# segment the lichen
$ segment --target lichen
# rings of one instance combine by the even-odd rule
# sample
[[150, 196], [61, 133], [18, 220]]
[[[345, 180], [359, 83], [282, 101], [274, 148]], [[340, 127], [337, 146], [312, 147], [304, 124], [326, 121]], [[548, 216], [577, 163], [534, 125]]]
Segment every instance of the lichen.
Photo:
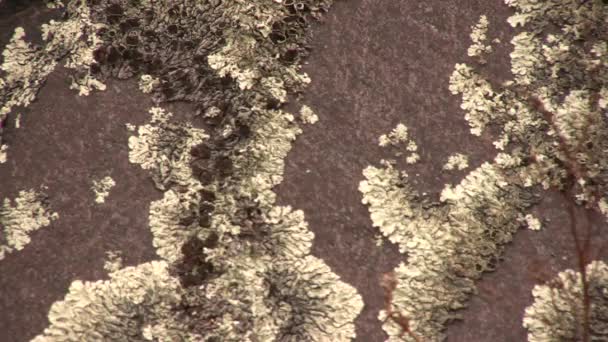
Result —
[[[405, 148], [405, 151], [409, 152], [405, 159], [407, 164], [413, 164], [417, 163], [420, 159], [420, 155], [415, 151], [418, 151], [418, 147], [415, 141], [409, 138], [408, 128], [404, 124], [400, 123], [389, 133], [381, 135], [379, 138], [379, 145], [382, 147], [399, 147], [404, 144]], [[399, 150], [394, 154], [399, 157], [404, 153]]]
[[119, 251], [107, 251], [106, 254], [106, 259], [104, 263], [104, 268], [107, 272], [112, 273], [117, 271], [123, 268], [123, 264], [122, 253]]
[[170, 183], [187, 184], [192, 176], [192, 172], [189, 164], [191, 159], [190, 148], [203, 142], [209, 136], [201, 129], [195, 128], [189, 123], [184, 124], [171, 122], [170, 118], [174, 115], [159, 107], [153, 107], [149, 111], [152, 117], [150, 123], [138, 127], [137, 135], [129, 137], [129, 162], [138, 164], [144, 169], [149, 170], [159, 190], [166, 190]]
[[[364, 203], [369, 205], [373, 224], [408, 256], [408, 261], [394, 270], [398, 281], [392, 304], [409, 319], [411, 331], [428, 340], [444, 340], [444, 326], [459, 315], [457, 310], [463, 308], [469, 295], [475, 292], [474, 282], [486, 271], [494, 268], [503, 247], [524, 222], [532, 229], [540, 228], [540, 221], [525, 211], [539, 198], [542, 190], [551, 187], [563, 189], [568, 180], [571, 155], [581, 170], [576, 170], [573, 201], [579, 204], [600, 202], [607, 186], [606, 137], [608, 130], [600, 108], [607, 77], [607, 60], [603, 48], [605, 41], [607, 7], [600, 2], [507, 0], [508, 4], [516, 8], [516, 13], [508, 19], [513, 26], [524, 25], [524, 31], [517, 34], [512, 41], [514, 49], [510, 56], [514, 80], [502, 83], [496, 90], [474, 67], [460, 63], [456, 65], [449, 84], [450, 92], [463, 96], [461, 105], [473, 135], [480, 136], [489, 125], [498, 130], [499, 138], [493, 145], [500, 151], [491, 163], [486, 162], [472, 171], [456, 186], [446, 185], [438, 203], [429, 202], [428, 197], [418, 195], [409, 184], [404, 172], [385, 165], [384, 169], [371, 166], [364, 170], [365, 179], [360, 186]], [[396, 340], [402, 329], [391, 320], [382, 325], [392, 340]], [[473, 30], [486, 29], [485, 23]]]
[[73, 71], [70, 88], [79, 90], [79, 95], [88, 95], [93, 89], [104, 90], [106, 85], [92, 75], [91, 69], [94, 65], [93, 52], [101, 42], [96, 32], [104, 27], [100, 24], [91, 23], [89, 9], [86, 1], [72, 1], [67, 6], [70, 15], [66, 21], [52, 21], [41, 26], [43, 43], [40, 47], [25, 40], [26, 33], [22, 27], [17, 27], [10, 41], [5, 47], [3, 53], [3, 62], [0, 68], [0, 143], [2, 143], [2, 124], [15, 107], [25, 107], [31, 104], [50, 73], [54, 71], [59, 61], [65, 59], [65, 67]]
[[[573, 341], [581, 339], [583, 310], [583, 290], [581, 273], [571, 270], [567, 270], [560, 273], [553, 279], [542, 285], [536, 285], [532, 292], [534, 303], [526, 308], [523, 323], [528, 330], [528, 341], [533, 342]], [[589, 341], [602, 341], [608, 339], [608, 324], [606, 320], [608, 316], [608, 265], [602, 261], [594, 261], [586, 266], [589, 300], [592, 304], [589, 314]]]
[[12, 201], [6, 197], [0, 211], [0, 226], [2, 233], [0, 236], [0, 261], [9, 253], [22, 250], [25, 246], [31, 242], [30, 234], [44, 227], [50, 225], [51, 221], [58, 218], [58, 214], [50, 212], [46, 195], [42, 192], [33, 190], [28, 190], [20, 191], [18, 196]]
[[315, 124], [318, 120], [318, 116], [314, 112], [309, 106], [303, 105], [300, 110], [300, 117], [303, 122], [309, 124]]
[[443, 170], [463, 170], [467, 168], [468, 168], [468, 157], [465, 155], [461, 153], [456, 153], [456, 154], [449, 156], [447, 162], [443, 165]]
[[391, 145], [396, 146], [403, 143], [408, 142], [409, 135], [408, 134], [408, 128], [403, 123], [399, 123], [390, 133], [381, 135], [379, 138], [379, 146], [384, 147]]
[[177, 321], [174, 309], [180, 302], [181, 287], [178, 280], [170, 276], [167, 263], [162, 261], [154, 261], [133, 267], [127, 267], [111, 273], [109, 280], [91, 282], [75, 281], [70, 285], [69, 291], [63, 300], [55, 302], [51, 307], [49, 314], [50, 326], [41, 334], [35, 337], [31, 342], [88, 341], [142, 341], [146, 340], [173, 341], [177, 340], [200, 341], [204, 337], [191, 334], [186, 331], [187, 322]]
[[[308, 0], [290, 4], [267, 0], [254, 3], [240, 0], [227, 2], [182, 0], [178, 2], [120, 1], [90, 5], [91, 22], [104, 27], [97, 32], [102, 41], [93, 53], [95, 61], [89, 71], [99, 79], [140, 77], [142, 90], [149, 91], [157, 102], [183, 100], [193, 102], [206, 126], [205, 131], [188, 122], [180, 122], [159, 106], [152, 108], [150, 123], [139, 126], [136, 134], [129, 138], [129, 160], [149, 171], [163, 198], [151, 203], [149, 217], [154, 246], [162, 261], [145, 264], [112, 272], [110, 282], [74, 283], [73, 287], [86, 288], [91, 310], [83, 313], [85, 323], [96, 328], [83, 330], [70, 304], [59, 304], [50, 311], [51, 325], [44, 334], [55, 338], [60, 330], [73, 332], [72, 338], [78, 340], [106, 336], [119, 339], [198, 340], [248, 341], [345, 341], [355, 337], [354, 320], [364, 305], [353, 287], [344, 283], [319, 259], [311, 255], [312, 235], [301, 211], [275, 204], [274, 187], [281, 182], [285, 159], [292, 143], [301, 130], [293, 115], [280, 108], [290, 95], [301, 91], [311, 80], [300, 71], [301, 60], [307, 53], [309, 19], [318, 17], [332, 2], [327, 0]], [[156, 303], [130, 299], [140, 288], [149, 288], [150, 297], [158, 291]], [[133, 313], [138, 312], [137, 321], [116, 322], [114, 318]], [[124, 309], [105, 303], [125, 303]], [[129, 277], [133, 277], [128, 286], [122, 285]], [[73, 302], [69, 293], [64, 303]], [[96, 311], [100, 302], [105, 309]]]
[[150, 75], [145, 74], [140, 76], [139, 85], [140, 90], [144, 93], [151, 93], [155, 87], [157, 87], [160, 83], [159, 79], [155, 78], [154, 78]]
[[472, 32], [470, 36], [473, 43], [468, 49], [467, 53], [469, 57], [476, 57], [482, 65], [487, 62], [485, 56], [492, 52], [492, 46], [487, 44], [487, 34], [489, 22], [486, 16], [482, 15], [479, 20], [477, 24], [471, 28]]
[[98, 180], [93, 180], [93, 184], [92, 189], [95, 195], [95, 202], [99, 204], [104, 203], [106, 198], [109, 194], [110, 190], [116, 185], [115, 181], [109, 176], [107, 176], [102, 179]]
[[526, 223], [528, 229], [537, 231], [541, 229], [542, 228], [542, 224], [540, 220], [536, 217], [530, 214], [525, 214], [524, 219]]
[[[532, 203], [528, 195], [517, 186], [507, 181], [505, 170], [494, 164], [485, 163], [473, 171], [458, 186], [448, 186], [442, 191], [439, 203], [433, 203], [427, 197], [422, 197], [409, 185], [403, 173], [389, 167], [380, 168], [368, 167], [364, 172], [366, 180], [362, 182], [359, 189], [363, 194], [363, 203], [369, 204], [373, 223], [391, 241], [397, 244], [401, 252], [408, 255], [408, 264], [400, 264], [395, 271], [399, 284], [392, 303], [395, 309], [409, 317], [412, 330], [430, 340], [444, 339], [443, 330], [446, 323], [458, 317], [453, 311], [464, 307], [467, 296], [475, 292], [474, 282], [485, 271], [493, 269], [504, 245], [511, 240], [512, 235], [520, 226], [516, 219], [521, 210]], [[391, 323], [385, 323], [384, 328], [395, 341], [400, 333], [399, 327]], [[383, 312], [378, 318], [383, 319]]]
[[8, 145], [4, 144], [0, 145], [0, 164], [5, 163], [7, 160], [7, 155]]

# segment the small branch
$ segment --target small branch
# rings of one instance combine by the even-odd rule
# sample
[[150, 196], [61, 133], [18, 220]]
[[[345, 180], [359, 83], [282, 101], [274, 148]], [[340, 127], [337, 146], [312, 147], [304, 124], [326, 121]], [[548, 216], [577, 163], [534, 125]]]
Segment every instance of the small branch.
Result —
[[393, 297], [393, 293], [397, 286], [397, 280], [395, 276], [394, 272], [390, 272], [383, 275], [382, 279], [380, 284], [385, 291], [385, 310], [387, 313], [387, 317], [383, 323], [390, 319], [401, 328], [401, 332], [398, 338], [403, 338], [407, 334], [417, 342], [422, 342], [422, 339], [416, 334], [412, 331], [409, 325], [409, 318], [404, 315], [400, 312], [393, 311], [392, 304]]
[[[556, 133], [558, 140], [558, 146], [565, 157], [564, 163], [570, 179], [567, 179], [569, 186], [563, 194], [567, 201], [569, 202], [568, 209], [570, 217], [570, 232], [574, 241], [577, 257], [577, 262], [581, 279], [583, 295], [582, 303], [583, 309], [583, 321], [582, 342], [590, 342], [590, 316], [591, 302], [589, 291], [588, 276], [586, 270], [586, 266], [588, 262], [588, 252], [590, 247], [591, 235], [591, 223], [589, 217], [589, 209], [599, 210], [599, 206], [597, 202], [601, 197], [599, 195], [599, 186], [595, 186], [593, 190], [593, 199], [587, 203], [584, 218], [585, 236], [582, 242], [577, 218], [578, 214], [576, 204], [571, 202], [571, 198], [575, 197], [575, 188], [578, 180], [584, 179], [584, 177], [587, 173], [583, 166], [578, 163], [576, 157], [576, 150], [572, 151], [567, 144], [567, 139], [560, 130], [555, 121], [555, 114], [548, 110], [540, 99], [534, 97], [530, 97], [530, 103], [533, 108], [543, 115], [545, 119]], [[584, 133], [588, 134], [587, 128]]]

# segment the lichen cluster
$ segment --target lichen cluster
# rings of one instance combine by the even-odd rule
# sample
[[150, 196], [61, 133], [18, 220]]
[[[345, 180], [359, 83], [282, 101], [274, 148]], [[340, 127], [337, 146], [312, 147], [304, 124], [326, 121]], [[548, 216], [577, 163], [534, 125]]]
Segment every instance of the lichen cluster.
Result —
[[[26, 107], [34, 101], [37, 93], [44, 83], [49, 74], [54, 70], [60, 60], [65, 60], [64, 67], [73, 70], [70, 88], [78, 89], [80, 95], [88, 95], [92, 89], [105, 90], [105, 85], [93, 76], [90, 69], [94, 63], [93, 52], [100, 42], [96, 32], [104, 25], [91, 23], [89, 9], [86, 1], [73, 1], [68, 6], [69, 11], [74, 14], [64, 21], [52, 21], [42, 25], [42, 38], [44, 42], [41, 47], [25, 41], [26, 33], [22, 27], [17, 27], [10, 42], [5, 47], [3, 53], [3, 62], [0, 66], [0, 143], [2, 150], [0, 154], [6, 154], [7, 145], [2, 139], [2, 130], [7, 117], [16, 107]], [[0, 156], [0, 162], [7, 159]]]
[[95, 195], [95, 203], [104, 203], [106, 198], [109, 194], [110, 190], [116, 185], [115, 181], [109, 176], [107, 176], [99, 180], [93, 180], [93, 184], [92, 189]]
[[468, 157], [465, 155], [460, 153], [456, 153], [456, 154], [449, 156], [447, 162], [443, 165], [443, 170], [463, 170], [467, 168], [468, 168], [469, 164], [468, 163]]
[[486, 15], [482, 15], [476, 25], [472, 27], [472, 32], [470, 36], [473, 43], [469, 48], [467, 52], [468, 56], [472, 57], [476, 57], [480, 63], [485, 64], [486, 62], [486, 55], [492, 52], [493, 49], [491, 45], [487, 45], [487, 35], [489, 22]]
[[[521, 211], [533, 203], [533, 199], [517, 181], [511, 170], [503, 168], [495, 163], [485, 163], [472, 172], [456, 186], [448, 186], [441, 192], [440, 202], [431, 202], [427, 197], [419, 195], [408, 183], [408, 175], [389, 166], [379, 167], [370, 166], [364, 170], [365, 181], [361, 182], [359, 189], [363, 195], [363, 203], [369, 205], [372, 221], [389, 240], [399, 246], [399, 250], [408, 255], [407, 264], [401, 263], [395, 270], [398, 286], [394, 293], [392, 304], [394, 308], [410, 319], [410, 326], [415, 333], [429, 340], [441, 340], [445, 337], [443, 331], [446, 323], [459, 317], [455, 310], [463, 308], [469, 295], [475, 292], [474, 280], [479, 279], [483, 272], [494, 269], [504, 246], [521, 225], [517, 220]], [[397, 341], [401, 331], [397, 325], [389, 322], [383, 325], [391, 339]], [[384, 321], [385, 312], [381, 311], [379, 318]]]
[[[379, 138], [379, 146], [384, 147], [400, 147], [401, 145], [405, 146], [405, 150], [410, 154], [406, 158], [406, 164], [413, 164], [419, 161], [420, 157], [418, 153], [418, 147], [415, 141], [409, 137], [409, 132], [407, 127], [403, 123], [399, 123], [390, 133], [381, 135]], [[399, 150], [394, 154], [397, 156], [403, 155], [403, 151]]]
[[[281, 108], [289, 94], [298, 94], [310, 80], [300, 71], [301, 59], [307, 55], [310, 21], [319, 17], [331, 4], [330, 0], [264, 1], [118, 1], [108, 2], [71, 1], [65, 5], [67, 21], [89, 21], [92, 26], [98, 27], [87, 75], [102, 83], [109, 78], [138, 78], [140, 90], [151, 95], [158, 105], [150, 109], [151, 122], [140, 126], [129, 125], [129, 160], [147, 170], [164, 197], [151, 203], [149, 217], [154, 247], [162, 260], [126, 268], [109, 261], [110, 281], [74, 282], [64, 300], [54, 304], [49, 315], [51, 324], [35, 341], [101, 340], [286, 341], [347, 341], [355, 336], [353, 321], [363, 307], [361, 298], [351, 286], [342, 282], [323, 261], [311, 255], [312, 233], [308, 228], [302, 211], [275, 205], [274, 187], [281, 182], [285, 158], [301, 129], [295, 117]], [[199, 114], [190, 122], [180, 121], [160, 106], [163, 101], [192, 101]], [[312, 111], [300, 115], [300, 122], [313, 123], [316, 117]], [[76, 9], [87, 6], [86, 16]]]
[[[584, 312], [583, 305], [584, 299], [581, 273], [573, 270], [567, 270], [560, 273], [553, 279], [542, 285], [536, 285], [533, 290], [534, 303], [526, 309], [523, 321], [524, 326], [529, 330], [528, 341], [533, 342], [556, 341], [574, 341], [580, 339]], [[592, 304], [589, 315], [590, 341], [603, 341], [608, 340], [608, 265], [602, 261], [595, 261], [586, 266], [589, 300]]]
[[[579, 204], [598, 203], [601, 211], [606, 190], [608, 170], [606, 112], [607, 65], [608, 7], [601, 1], [506, 0], [517, 12], [507, 20], [511, 25], [525, 28], [512, 39], [511, 68], [514, 79], [495, 87], [475, 67], [457, 63], [449, 85], [451, 92], [462, 96], [462, 109], [474, 135], [480, 136], [490, 125], [499, 132], [495, 147], [500, 151], [491, 163], [487, 162], [472, 171], [457, 186], [447, 185], [442, 192], [438, 204], [417, 193], [408, 182], [407, 173], [390, 166], [366, 168], [360, 187], [364, 203], [368, 205], [374, 225], [408, 256], [408, 262], [397, 267], [395, 274], [399, 282], [394, 294], [392, 304], [409, 318], [412, 331], [428, 340], [443, 340], [446, 324], [458, 316], [458, 309], [463, 308], [469, 295], [475, 292], [474, 282], [485, 271], [493, 269], [504, 246], [520, 226], [526, 225], [531, 229], [539, 229], [541, 224], [539, 219], [526, 212], [545, 188], [574, 189], [572, 201]], [[487, 39], [487, 24], [483, 19], [473, 29], [473, 45], [469, 53], [474, 57], [480, 57], [478, 52], [490, 52], [479, 44]], [[383, 326], [395, 342], [401, 332], [399, 326], [389, 320]], [[597, 305], [605, 311], [605, 301], [598, 301]], [[562, 341], [556, 338], [543, 341]]]
[[30, 234], [44, 227], [50, 225], [51, 221], [58, 218], [58, 214], [50, 212], [46, 195], [41, 191], [32, 190], [20, 191], [18, 196], [12, 201], [6, 197], [0, 211], [0, 261], [9, 253], [21, 250], [31, 242]]

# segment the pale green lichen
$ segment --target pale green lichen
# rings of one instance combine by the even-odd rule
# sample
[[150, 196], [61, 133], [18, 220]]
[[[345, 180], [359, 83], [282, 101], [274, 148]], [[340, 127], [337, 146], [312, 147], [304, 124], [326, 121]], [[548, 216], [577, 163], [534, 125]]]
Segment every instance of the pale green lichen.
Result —
[[0, 164], [5, 163], [7, 160], [7, 155], [8, 145], [4, 144], [0, 145]]
[[[138, 135], [129, 137], [129, 161], [150, 171], [157, 187], [162, 190], [167, 190], [161, 199], [150, 204], [150, 227], [153, 234], [153, 243], [159, 255], [170, 262], [180, 259], [181, 254], [180, 249], [184, 242], [193, 234], [192, 229], [184, 228], [181, 220], [189, 216], [198, 205], [199, 197], [198, 193], [202, 188], [199, 182], [193, 178], [190, 165], [191, 157], [190, 152], [191, 148], [203, 142], [209, 136], [201, 129], [195, 128], [189, 123], [174, 123], [170, 121], [173, 114], [159, 107], [154, 107], [149, 111], [152, 117], [149, 124], [139, 126]], [[180, 184], [186, 191], [179, 191], [167, 188], [173, 184]]]
[[109, 176], [107, 176], [102, 179], [98, 180], [93, 180], [93, 184], [92, 189], [95, 195], [95, 203], [99, 204], [104, 203], [106, 198], [109, 194], [110, 190], [116, 185], [115, 181]]
[[[602, 92], [608, 79], [607, 60], [603, 51], [608, 7], [597, 1], [506, 1], [518, 10], [509, 20], [513, 25], [526, 24], [527, 30], [516, 35], [512, 42], [515, 46], [511, 59], [514, 80], [506, 82], [497, 90], [473, 68], [464, 64], [457, 64], [450, 80], [449, 88], [453, 93], [462, 95], [462, 109], [474, 135], [480, 135], [490, 124], [500, 129], [499, 138], [494, 145], [501, 150], [492, 163], [483, 163], [456, 186], [446, 185], [440, 196], [441, 203], [432, 203], [416, 194], [398, 169], [370, 167], [363, 171], [366, 179], [360, 186], [364, 203], [369, 205], [373, 223], [408, 256], [408, 264], [401, 264], [395, 271], [398, 282], [392, 305], [409, 319], [411, 329], [426, 340], [436, 341], [445, 339], [443, 331], [447, 323], [458, 316], [456, 310], [463, 308], [469, 295], [475, 291], [474, 283], [484, 271], [493, 269], [503, 247], [523, 222], [533, 229], [540, 228], [540, 221], [524, 211], [536, 201], [541, 188], [535, 186], [562, 188], [572, 171], [567, 169], [571, 153], [584, 171], [576, 174], [576, 193], [572, 200], [585, 203], [603, 202], [595, 194], [605, 192], [607, 165], [606, 124], [601, 111]], [[401, 327], [389, 320], [383, 326], [394, 341], [401, 332]], [[593, 191], [593, 185], [600, 187], [600, 191]], [[556, 34], [555, 25], [562, 26]], [[587, 39], [589, 44], [579, 44]]]
[[19, 113], [16, 115], [15, 122], [15, 128], [17, 128], [17, 129], [21, 127], [21, 113]]
[[486, 63], [485, 55], [492, 52], [492, 46], [487, 45], [487, 34], [489, 22], [486, 16], [482, 15], [479, 20], [477, 24], [471, 28], [472, 30], [470, 37], [473, 43], [468, 49], [467, 54], [471, 57], [476, 57], [482, 64]]
[[[474, 281], [480, 277], [483, 271], [492, 269], [501, 252], [503, 245], [510, 241], [512, 235], [520, 226], [517, 220], [520, 211], [530, 203], [528, 196], [504, 177], [505, 170], [495, 164], [486, 163], [473, 171], [457, 186], [448, 186], [441, 192], [441, 203], [434, 203], [416, 193], [408, 183], [404, 174], [388, 166], [383, 168], [369, 167], [363, 171], [366, 178], [359, 187], [363, 195], [363, 203], [369, 205], [373, 224], [391, 241], [397, 244], [401, 252], [408, 254], [408, 263], [400, 265], [395, 271], [399, 284], [394, 294], [393, 307], [409, 317], [412, 330], [429, 340], [440, 340], [444, 338], [443, 330], [446, 323], [459, 316], [452, 311], [464, 307], [468, 295], [475, 292]], [[397, 325], [387, 323], [383, 326], [395, 342], [401, 331]], [[386, 313], [382, 312], [378, 318], [383, 319]]]
[[146, 340], [167, 341], [202, 341], [203, 337], [190, 334], [186, 330], [187, 322], [177, 322], [174, 307], [178, 306], [182, 290], [178, 280], [169, 274], [167, 262], [153, 261], [133, 267], [129, 267], [110, 273], [110, 280], [91, 282], [74, 281], [64, 299], [53, 304], [49, 313], [50, 326], [31, 341], [36, 342], [91, 341], [141, 341]]
[[119, 251], [107, 251], [106, 254], [106, 259], [103, 267], [107, 272], [112, 273], [117, 271], [123, 268], [123, 264], [122, 253]]
[[27, 107], [34, 99], [37, 92], [42, 85], [45, 79], [55, 68], [56, 62], [49, 58], [43, 53], [32, 45], [24, 40], [25, 36], [25, 30], [21, 27], [17, 27], [10, 41], [5, 47], [3, 54], [3, 62], [0, 69], [4, 74], [0, 80], [0, 98], [4, 99], [0, 110], [0, 121], [4, 121], [6, 117], [11, 111], [14, 106]]
[[33, 190], [20, 191], [18, 196], [14, 199], [13, 203], [8, 198], [4, 199], [4, 203], [0, 209], [0, 230], [2, 234], [0, 237], [0, 260], [13, 251], [20, 251], [31, 242], [30, 234], [44, 227], [50, 225], [51, 221], [58, 218], [58, 213], [50, 213], [45, 194], [37, 191]]
[[389, 133], [381, 135], [379, 138], [379, 146], [384, 147], [391, 145], [393, 146], [397, 146], [403, 143], [408, 142], [409, 135], [408, 134], [408, 128], [404, 124], [400, 123]]
[[303, 105], [300, 110], [300, 117], [303, 122], [309, 124], [314, 124], [319, 121], [318, 120], [318, 116], [317, 115], [309, 106]]
[[[104, 26], [91, 23], [88, 5], [85, 0], [68, 4], [71, 15], [68, 19], [60, 22], [52, 20], [47, 24], [43, 24], [41, 29], [44, 42], [41, 48], [25, 41], [25, 30], [21, 27], [17, 27], [10, 41], [5, 47], [3, 53], [3, 62], [0, 68], [0, 122], [4, 121], [14, 107], [25, 107], [31, 104], [50, 73], [54, 71], [59, 60], [65, 59], [65, 66], [78, 72], [82, 75], [78, 77], [71, 76], [72, 82], [70, 88], [79, 90], [79, 95], [88, 95], [93, 89], [104, 90], [106, 86], [91, 75], [90, 68], [94, 62], [93, 51], [99, 46], [100, 40], [95, 33]], [[0, 127], [0, 144], [2, 131]]]
[[106, 90], [105, 84], [93, 77], [89, 69], [94, 62], [93, 52], [99, 47], [102, 42], [96, 33], [105, 26], [101, 24], [93, 23], [90, 18], [90, 10], [86, 1], [70, 2], [67, 6], [72, 13], [70, 18], [65, 21], [56, 21], [52, 20], [47, 24], [42, 24], [42, 37], [46, 42], [43, 51], [50, 57], [56, 59], [66, 56], [65, 62], [64, 66], [69, 69], [82, 70], [86, 70], [85, 74], [80, 77], [72, 77], [72, 82], [69, 89], [77, 89], [80, 96], [86, 96], [90, 94], [92, 90]]
[[[379, 146], [384, 147], [390, 146], [397, 147], [401, 145], [405, 145], [405, 150], [410, 154], [406, 156], [405, 160], [407, 164], [413, 164], [417, 163], [420, 159], [420, 155], [417, 153], [418, 147], [414, 140], [410, 140], [407, 126], [401, 123], [399, 123], [390, 133], [381, 135], [379, 138]], [[403, 153], [399, 150], [396, 154], [397, 156], [401, 156]]]
[[142, 168], [150, 171], [157, 187], [161, 190], [165, 190], [169, 184], [173, 182], [183, 184], [187, 184], [192, 177], [192, 172], [189, 164], [191, 157], [189, 152], [192, 147], [203, 142], [209, 136], [201, 129], [195, 128], [189, 123], [184, 124], [169, 122], [173, 114], [159, 107], [154, 107], [149, 110], [152, 117], [150, 124], [139, 126], [137, 135], [129, 137], [129, 159], [131, 163], [139, 164]]
[[528, 229], [537, 231], [541, 229], [542, 228], [542, 224], [540, 220], [536, 217], [531, 214], [527, 214], [523, 217], [526, 223]]
[[[532, 292], [534, 303], [526, 308], [523, 323], [528, 330], [528, 342], [556, 342], [581, 340], [583, 328], [581, 324], [584, 315], [582, 278], [580, 273], [573, 270], [566, 270], [558, 274], [556, 278], [542, 285], [536, 285]], [[589, 315], [589, 341], [604, 341], [608, 339], [608, 265], [602, 261], [592, 261], [586, 268], [589, 299], [591, 304]]]
[[145, 74], [140, 76], [139, 85], [140, 90], [144, 93], [151, 93], [153, 89], [159, 85], [160, 84], [160, 80], [159, 79], [147, 74]]
[[[96, 328], [84, 330], [71, 312], [71, 305], [64, 304], [51, 311], [51, 325], [45, 334], [54, 338], [53, 332], [61, 330], [73, 332], [69, 339], [80, 340], [107, 335], [120, 340], [126, 338], [169, 341], [179, 340], [194, 341], [203, 340], [197, 334], [211, 340], [232, 341], [346, 341], [355, 337], [354, 319], [362, 309], [363, 303], [354, 288], [342, 282], [323, 261], [311, 255], [312, 233], [305, 222], [303, 212], [275, 204], [276, 197], [273, 188], [281, 182], [285, 159], [293, 141], [301, 131], [293, 115], [271, 104], [287, 102], [287, 92], [301, 90], [310, 80], [300, 69], [299, 62], [287, 66], [277, 57], [297, 45], [292, 42], [281, 47], [269, 37], [284, 18], [291, 15], [287, 5], [268, 0], [254, 3], [239, 0], [219, 4], [223, 29], [219, 30], [223, 44], [207, 55], [208, 64], [224, 85], [229, 78], [235, 79], [237, 87], [233, 90], [231, 84], [221, 90], [238, 91], [237, 108], [226, 108], [220, 100], [204, 108], [205, 118], [225, 120], [208, 134], [187, 123], [174, 122], [171, 114], [159, 108], [153, 108], [151, 123], [138, 127], [137, 134], [129, 138], [129, 160], [150, 171], [157, 187], [164, 192], [162, 199], [151, 203], [149, 220], [157, 253], [162, 259], [163, 271], [150, 273], [146, 264], [113, 272], [109, 282], [85, 285], [96, 290], [87, 294], [90, 311], [83, 312], [85, 324]], [[156, 302], [134, 301], [131, 293], [157, 280], [165, 286], [173, 284], [166, 292], [162, 286], [149, 289], [150, 294], [158, 293]], [[169, 265], [180, 275], [193, 275], [200, 284], [177, 286], [176, 279], [164, 274]], [[306, 8], [314, 18], [330, 1], [307, 1]], [[136, 321], [117, 322], [114, 318], [133, 311], [140, 313]], [[247, 131], [246, 138], [231, 140], [244, 124]], [[105, 303], [111, 292], [110, 303], [124, 303], [129, 312]], [[163, 299], [165, 293], [175, 294], [180, 301]], [[134, 288], [122, 285], [129, 277], [133, 277]], [[161, 3], [153, 11], [173, 10]], [[142, 272], [149, 278], [148, 283], [140, 283]], [[185, 8], [207, 4], [186, 2]], [[201, 180], [206, 171], [212, 179]], [[164, 310], [167, 301], [171, 314]], [[206, 272], [201, 281], [198, 272]], [[193, 269], [192, 259], [199, 263]], [[238, 116], [228, 112], [238, 110]], [[173, 335], [180, 330], [184, 335]]]
[[461, 153], [456, 153], [456, 154], [449, 156], [447, 162], [443, 165], [443, 170], [463, 170], [467, 168], [468, 168], [469, 164], [468, 163], [468, 157], [465, 155]]

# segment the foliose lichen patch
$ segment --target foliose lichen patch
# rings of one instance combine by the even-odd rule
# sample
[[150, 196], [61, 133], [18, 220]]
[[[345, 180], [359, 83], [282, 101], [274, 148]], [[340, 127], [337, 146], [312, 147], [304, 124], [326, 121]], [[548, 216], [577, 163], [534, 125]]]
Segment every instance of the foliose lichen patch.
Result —
[[[534, 303], [526, 308], [523, 323], [528, 330], [528, 341], [532, 342], [551, 341], [568, 341], [575, 340], [580, 336], [581, 322], [584, 312], [583, 304], [584, 299], [581, 273], [573, 270], [567, 270], [560, 273], [553, 279], [542, 285], [536, 285], [533, 290]], [[589, 298], [592, 304], [589, 315], [590, 341], [600, 341], [608, 339], [608, 324], [606, 320], [608, 316], [608, 265], [602, 261], [592, 261], [586, 268]]]
[[43, 85], [47, 77], [55, 68], [60, 60], [65, 60], [65, 67], [73, 70], [70, 88], [79, 90], [79, 95], [88, 95], [93, 89], [104, 90], [106, 86], [91, 74], [91, 69], [93, 62], [93, 51], [100, 42], [96, 32], [104, 25], [91, 23], [89, 15], [89, 8], [86, 1], [71, 1], [67, 8], [68, 13], [73, 13], [65, 21], [52, 21], [42, 25], [42, 37], [44, 42], [41, 47], [26, 41], [26, 33], [22, 27], [17, 27], [10, 41], [3, 50], [3, 62], [0, 66], [0, 145], [6, 146], [2, 139], [2, 130], [7, 116], [17, 107], [27, 107], [35, 98], [37, 93]]
[[95, 203], [104, 203], [106, 198], [109, 194], [110, 190], [116, 185], [115, 181], [109, 175], [99, 180], [93, 180], [93, 184], [92, 189], [95, 195]]
[[43, 191], [29, 190], [20, 191], [18, 196], [12, 201], [6, 197], [1, 208], [0, 206], [0, 261], [9, 253], [21, 250], [31, 242], [30, 234], [35, 231], [50, 225], [51, 221], [58, 218], [58, 214], [50, 212], [48, 200]]
[[[87, 19], [97, 28], [93, 62], [88, 65], [87, 74], [101, 82], [110, 77], [124, 79], [139, 76], [141, 90], [150, 94], [159, 105], [150, 109], [150, 123], [139, 126], [129, 139], [129, 160], [148, 171], [164, 198], [151, 203], [149, 217], [155, 249], [162, 260], [120, 269], [111, 265], [110, 281], [74, 282], [64, 300], [55, 303], [49, 315], [51, 325], [35, 340], [50, 341], [98, 339], [124, 340], [287, 341], [347, 341], [355, 336], [354, 320], [364, 305], [353, 287], [342, 282], [323, 261], [311, 255], [312, 233], [308, 228], [302, 211], [275, 205], [274, 187], [282, 181], [284, 159], [301, 130], [294, 116], [281, 108], [288, 95], [301, 91], [311, 80], [300, 71], [301, 59], [307, 55], [310, 21], [319, 17], [332, 4], [329, 0], [279, 1], [137, 1], [87, 2]], [[159, 103], [178, 100], [193, 101], [204, 129], [175, 119]], [[67, 20], [83, 20], [83, 13], [73, 10], [86, 2], [72, 1], [65, 6]]]
[[[543, 188], [574, 189], [571, 200], [577, 204], [598, 203], [599, 209], [605, 208], [607, 161], [605, 97], [608, 78], [607, 67], [608, 7], [601, 1], [542, 1], [506, 0], [517, 11], [508, 22], [524, 29], [512, 39], [511, 63], [514, 79], [495, 88], [476, 68], [465, 64], [457, 64], [448, 84], [451, 91], [462, 96], [462, 109], [474, 135], [481, 135], [489, 125], [500, 131], [495, 147], [501, 151], [491, 163], [487, 162], [472, 171], [456, 186], [446, 185], [437, 204], [416, 193], [408, 183], [407, 173], [387, 164], [382, 167], [370, 166], [364, 170], [365, 179], [360, 185], [364, 203], [369, 206], [373, 224], [408, 255], [408, 262], [397, 267], [395, 273], [398, 283], [392, 298], [393, 307], [408, 317], [411, 330], [426, 340], [443, 340], [445, 325], [459, 316], [458, 310], [464, 308], [468, 297], [475, 292], [474, 282], [486, 271], [494, 269], [503, 247], [524, 222], [530, 229], [540, 229], [540, 220], [525, 212], [539, 196]], [[473, 45], [469, 53], [475, 57], [490, 50], [479, 44], [486, 39], [487, 24], [483, 17], [472, 33]], [[563, 339], [543, 339], [539, 330], [552, 328], [527, 319], [531, 340], [558, 341]], [[398, 341], [403, 329], [391, 320], [385, 320], [384, 327], [392, 340]], [[606, 300], [598, 299], [594, 304], [599, 312], [606, 312]], [[574, 310], [566, 315], [576, 320], [582, 319]], [[572, 289], [580, 284], [571, 281]]]

